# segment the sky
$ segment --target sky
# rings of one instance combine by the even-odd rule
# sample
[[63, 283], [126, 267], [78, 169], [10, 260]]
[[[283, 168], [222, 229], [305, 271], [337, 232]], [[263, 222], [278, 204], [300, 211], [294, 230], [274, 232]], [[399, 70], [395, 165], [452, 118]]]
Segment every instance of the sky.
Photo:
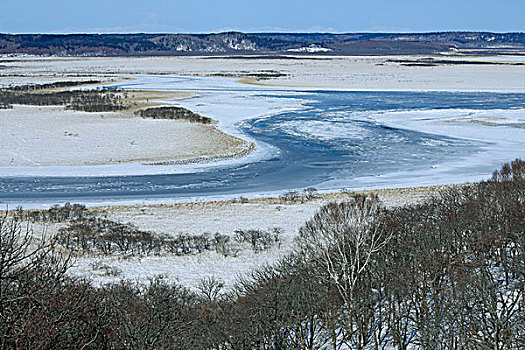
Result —
[[408, 32], [450, 31], [462, 31], [525, 32], [525, 0], [359, 0], [220, 0], [51, 0], [3, 0], [0, 9], [0, 33], [129, 33], [133, 32], [158, 33], [202, 33], [231, 31], [254, 32]]

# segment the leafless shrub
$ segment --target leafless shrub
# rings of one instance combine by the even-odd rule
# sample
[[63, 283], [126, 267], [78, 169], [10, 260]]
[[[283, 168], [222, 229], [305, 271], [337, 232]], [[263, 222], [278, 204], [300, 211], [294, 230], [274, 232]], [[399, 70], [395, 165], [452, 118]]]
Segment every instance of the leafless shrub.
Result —
[[492, 176], [492, 181], [500, 182], [509, 181], [521, 181], [525, 180], [525, 161], [520, 159], [516, 159], [510, 163], [505, 163], [500, 170], [495, 170]]
[[224, 287], [224, 283], [218, 279], [213, 277], [207, 277], [209, 278], [202, 279], [197, 287], [200, 294], [205, 300], [209, 302], [216, 302]]
[[122, 272], [119, 268], [106, 264], [101, 261], [96, 261], [92, 263], [91, 262], [90, 267], [94, 270], [103, 272], [103, 275], [116, 277], [121, 275], [123, 273]]
[[69, 109], [91, 112], [106, 112], [123, 110], [128, 107], [122, 101], [121, 92], [116, 89], [107, 88], [86, 90], [69, 90], [54, 92], [41, 92], [41, 87], [35, 85], [34, 88], [15, 87], [0, 89], [0, 100], [5, 105], [19, 104], [20, 105], [35, 105], [39, 106], [56, 105], [64, 106]]
[[238, 255], [240, 249], [232, 246], [230, 236], [226, 235], [221, 235], [220, 233], [216, 233], [213, 239], [214, 239], [213, 246], [214, 244], [216, 252], [226, 257], [230, 256], [235, 257]]
[[67, 248], [85, 253], [92, 252], [98, 252], [106, 255], [111, 254], [128, 254], [132, 255], [141, 254], [155, 254], [163, 251], [167, 237], [140, 230], [131, 225], [114, 222], [110, 220], [97, 218], [84, 218], [79, 220], [74, 220], [65, 228], [60, 229], [57, 236], [59, 244]]
[[64, 222], [70, 220], [81, 219], [85, 217], [90, 217], [94, 216], [94, 213], [88, 210], [85, 205], [73, 203], [66, 203], [63, 205], [54, 205], [47, 210], [37, 210], [29, 211], [24, 215], [23, 219], [33, 222], [51, 222], [55, 223], [60, 222]]
[[[226, 257], [238, 255], [239, 247], [234, 246], [230, 236], [217, 233], [213, 235], [206, 233], [198, 235], [190, 235], [181, 233], [176, 236], [172, 236], [140, 230], [132, 225], [115, 222], [111, 220], [88, 216], [78, 219], [70, 220], [68, 226], [60, 229], [57, 238], [57, 243], [66, 248], [80, 253], [108, 255], [112, 254], [135, 255], [147, 255], [169, 253], [179, 255], [197, 254], [206, 251], [215, 251]], [[267, 231], [259, 230], [236, 230], [235, 235], [237, 243], [250, 243], [251, 248], [257, 251], [268, 249], [276, 244], [280, 246], [282, 230], [278, 227]]]
[[313, 187], [309, 187], [309, 188], [304, 189], [302, 193], [302, 198], [303, 196], [304, 200], [310, 200], [314, 199], [317, 195], [317, 189]]
[[299, 200], [300, 200], [301, 197], [299, 192], [294, 190], [289, 190], [289, 191], [283, 194], [279, 197], [282, 203], [294, 203]]
[[143, 118], [162, 119], [173, 119], [184, 120], [196, 123], [206, 124], [210, 124], [212, 121], [212, 119], [207, 117], [202, 116], [187, 109], [180, 107], [172, 106], [167, 107], [159, 107], [149, 108], [135, 112]]
[[233, 203], [237, 203], [244, 204], [249, 203], [249, 199], [245, 197], [241, 196], [238, 198], [234, 198], [230, 201]]
[[280, 245], [281, 239], [282, 229], [278, 228], [274, 228], [270, 230], [260, 230], [256, 229], [244, 230], [235, 230], [235, 240], [239, 243], [249, 243], [251, 247], [254, 251], [260, 251], [268, 249], [272, 247], [276, 244]]

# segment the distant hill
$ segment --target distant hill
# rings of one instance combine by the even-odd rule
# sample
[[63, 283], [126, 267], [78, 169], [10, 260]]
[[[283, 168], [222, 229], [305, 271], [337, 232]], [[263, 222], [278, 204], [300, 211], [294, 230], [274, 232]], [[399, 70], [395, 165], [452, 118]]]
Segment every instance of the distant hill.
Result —
[[250, 33], [228, 32], [215, 34], [77, 34], [59, 35], [37, 34], [0, 34], [0, 54], [23, 54], [69, 56], [129, 56], [152, 55], [263, 55], [302, 54], [343, 55], [373, 55], [432, 54], [457, 51], [473, 52], [480, 54], [525, 54], [525, 33], [454, 32], [397, 34], [393, 33], [358, 33], [340, 34], [318, 33]]

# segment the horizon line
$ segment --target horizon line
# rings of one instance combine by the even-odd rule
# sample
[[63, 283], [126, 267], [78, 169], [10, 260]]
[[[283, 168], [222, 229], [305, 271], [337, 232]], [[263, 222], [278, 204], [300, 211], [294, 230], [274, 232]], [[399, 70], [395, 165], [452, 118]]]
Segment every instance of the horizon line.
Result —
[[127, 32], [65, 32], [61, 33], [53, 32], [19, 32], [15, 33], [11, 32], [0, 32], [0, 35], [51, 35], [55, 36], [72, 35], [142, 35], [140, 34], [149, 35], [216, 35], [232, 33], [241, 34], [310, 34], [333, 35], [364, 34], [432, 34], [455, 33], [478, 33], [501, 34], [525, 34], [525, 31], [501, 31], [479, 30], [445, 30], [441, 31], [437, 30], [429, 31], [367, 31], [345, 32], [310, 31], [246, 31], [228, 30], [226, 31], [194, 32], [151, 32], [147, 31]]

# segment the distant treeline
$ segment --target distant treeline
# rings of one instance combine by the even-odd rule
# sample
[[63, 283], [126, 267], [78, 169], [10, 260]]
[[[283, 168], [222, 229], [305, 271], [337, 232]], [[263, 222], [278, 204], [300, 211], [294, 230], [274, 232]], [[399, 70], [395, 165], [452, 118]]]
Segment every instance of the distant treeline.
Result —
[[[117, 89], [109, 88], [82, 90], [69, 90], [49, 92], [40, 92], [40, 90], [52, 88], [72, 87], [84, 84], [91, 82], [57, 82], [48, 84], [34, 84], [18, 86], [0, 89], [0, 105], [3, 108], [12, 108], [13, 104], [24, 105], [49, 106], [54, 105], [64, 106], [68, 109], [90, 112], [107, 112], [123, 110], [128, 107], [122, 100], [122, 95], [126, 96], [128, 94]], [[98, 83], [95, 81], [90, 81], [93, 83]]]
[[38, 90], [58, 88], [68, 88], [85, 85], [94, 85], [103, 83], [99, 80], [89, 80], [85, 81], [65, 81], [49, 83], [37, 84], [31, 84], [17, 85], [9, 87], [9, 90], [12, 91], [29, 92]]
[[180, 256], [201, 253], [205, 251], [215, 251], [224, 256], [235, 256], [242, 248], [249, 248], [256, 252], [260, 252], [281, 244], [282, 229], [277, 227], [265, 230], [255, 229], [237, 230], [230, 234], [226, 234], [205, 232], [197, 235], [192, 235], [181, 233], [163, 234], [142, 230], [131, 224], [118, 222], [102, 217], [95, 211], [87, 209], [84, 205], [66, 203], [62, 206], [55, 205], [46, 210], [37, 210], [25, 212], [21, 208], [17, 208], [10, 214], [19, 221], [28, 221], [32, 223], [59, 223], [66, 224], [57, 232], [56, 243], [60, 246], [74, 252], [78, 255], [102, 255], [145, 256], [165, 254], [174, 254]]
[[266, 230], [237, 230], [233, 236], [228, 235], [217, 232], [215, 234], [207, 233], [196, 235], [190, 235], [181, 233], [174, 235], [162, 234], [141, 230], [130, 224], [125, 224], [106, 219], [94, 217], [84, 217], [70, 222], [67, 227], [60, 229], [57, 242], [60, 246], [82, 254], [120, 255], [135, 256], [144, 256], [166, 254], [174, 254], [180, 256], [201, 253], [205, 251], [214, 251], [226, 257], [237, 255], [241, 248], [240, 243], [248, 243], [250, 248], [257, 252], [268, 249], [280, 243], [280, 229]]
[[[31, 84], [15, 86], [0, 89], [0, 109], [9, 109], [16, 105], [51, 106], [63, 106], [67, 109], [90, 112], [113, 112], [127, 109], [131, 105], [126, 101], [128, 97], [127, 92], [114, 88], [105, 88], [78, 90], [42, 91], [48, 89], [57, 89], [70, 88], [86, 84], [97, 84], [101, 81], [91, 80], [80, 82], [59, 82], [43, 84]], [[170, 106], [168, 107], [156, 107], [139, 110], [134, 113], [143, 118], [183, 120], [195, 123], [208, 124], [213, 123], [212, 119], [201, 115], [181, 107]]]
[[374, 196], [354, 195], [348, 201], [324, 205], [299, 231], [295, 252], [272, 266], [263, 267], [241, 281], [230, 291], [224, 291], [221, 281], [205, 278], [195, 291], [157, 279], [146, 285], [125, 282], [95, 288], [86, 280], [66, 276], [69, 260], [56, 253], [53, 239], [33, 240], [30, 232], [18, 221], [7, 216], [0, 221], [2, 263], [0, 267], [0, 348], [5, 349], [67, 348], [102, 349], [444, 349], [500, 350], [525, 349], [525, 162], [516, 160], [495, 173], [490, 180], [452, 188], [422, 203], [388, 209]]
[[[0, 54], [26, 54], [68, 56], [167, 55], [215, 55], [219, 54], [238, 55], [271, 55], [288, 53], [308, 55], [308, 48], [316, 55], [377, 55], [432, 54], [464, 49], [473, 50], [488, 54], [516, 52], [525, 48], [525, 33], [457, 32], [413, 33], [346, 33], [342, 34], [324, 33], [252, 33], [226, 32], [214, 34], [74, 34], [60, 35], [38, 34], [0, 34]], [[315, 48], [322, 48], [321, 52]]]
[[142, 118], [163, 119], [175, 119], [184, 120], [197, 123], [208, 124], [212, 123], [212, 119], [198, 114], [187, 109], [180, 107], [156, 107], [137, 111], [136, 114], [140, 115]]

